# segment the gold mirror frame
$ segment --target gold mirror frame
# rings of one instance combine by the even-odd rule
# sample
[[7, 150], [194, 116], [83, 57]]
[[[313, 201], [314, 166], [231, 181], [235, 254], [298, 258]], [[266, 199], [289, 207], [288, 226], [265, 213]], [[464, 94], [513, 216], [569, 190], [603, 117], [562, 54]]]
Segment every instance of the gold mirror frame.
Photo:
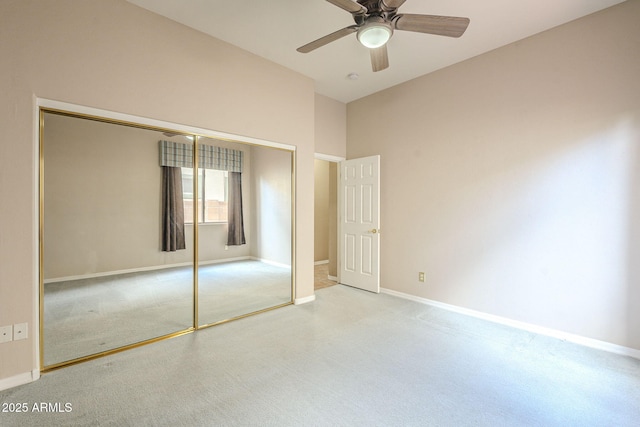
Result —
[[[293, 304], [295, 299], [295, 198], [296, 152], [294, 147], [286, 148], [280, 144], [211, 131], [201, 131], [196, 132], [175, 129], [185, 127], [177, 125], [174, 129], [171, 124], [151, 125], [125, 120], [105, 117], [98, 115], [88, 114], [57, 108], [40, 106], [38, 111], [39, 177], [39, 331], [39, 355], [41, 372], [46, 372], [164, 340], [180, 336], [210, 327], [262, 313]], [[156, 337], [142, 339], [133, 343], [47, 365], [45, 363], [45, 333], [44, 329], [45, 313], [44, 288], [44, 230], [45, 166], [44, 144], [45, 140], [45, 114], [52, 114], [110, 124], [186, 136], [193, 138], [193, 171], [197, 174], [199, 138], [206, 138], [231, 142], [249, 146], [263, 147], [288, 152], [291, 158], [291, 182], [290, 201], [291, 226], [290, 259], [291, 264], [290, 279], [290, 299], [286, 302], [209, 323], [199, 324], [198, 272], [200, 264], [199, 257], [199, 227], [196, 220], [193, 227], [193, 258], [191, 262], [193, 267], [192, 275], [193, 285], [193, 307], [192, 326]], [[193, 179], [193, 194], [198, 195], [198, 179]], [[194, 211], [198, 209], [198, 198], [194, 196]]]

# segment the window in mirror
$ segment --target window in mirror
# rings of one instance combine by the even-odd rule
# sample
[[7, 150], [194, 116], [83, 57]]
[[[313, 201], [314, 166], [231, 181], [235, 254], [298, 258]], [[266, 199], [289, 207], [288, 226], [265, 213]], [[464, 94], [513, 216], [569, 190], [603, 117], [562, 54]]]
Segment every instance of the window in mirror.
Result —
[[[219, 170], [209, 169], [199, 169], [198, 174], [198, 199], [201, 201], [198, 206], [198, 223], [226, 223], [228, 219], [228, 172]], [[184, 213], [185, 223], [194, 223], [193, 204], [193, 169], [189, 168], [182, 168], [183, 195], [184, 205]]]

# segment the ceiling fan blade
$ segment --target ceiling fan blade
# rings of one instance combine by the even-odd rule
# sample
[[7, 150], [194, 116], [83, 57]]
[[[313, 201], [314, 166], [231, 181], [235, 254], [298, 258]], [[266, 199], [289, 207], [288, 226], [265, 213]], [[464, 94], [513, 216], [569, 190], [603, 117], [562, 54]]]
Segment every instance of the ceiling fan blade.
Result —
[[367, 9], [362, 5], [351, 0], [326, 0], [329, 2], [353, 14], [362, 14], [367, 13]]
[[400, 7], [407, 0], [382, 0], [383, 8], [392, 9], [396, 9]]
[[470, 22], [469, 18], [442, 16], [425, 15], [411, 14], [399, 14], [393, 20], [395, 29], [399, 30], [425, 33], [451, 37], [460, 37], [466, 30]]
[[307, 53], [350, 34], [357, 31], [358, 26], [354, 25], [342, 29], [327, 35], [309, 43], [298, 48], [297, 51], [303, 53]]
[[375, 72], [383, 70], [388, 68], [389, 64], [386, 44], [382, 46], [374, 49], [370, 49], [371, 62], [373, 71]]

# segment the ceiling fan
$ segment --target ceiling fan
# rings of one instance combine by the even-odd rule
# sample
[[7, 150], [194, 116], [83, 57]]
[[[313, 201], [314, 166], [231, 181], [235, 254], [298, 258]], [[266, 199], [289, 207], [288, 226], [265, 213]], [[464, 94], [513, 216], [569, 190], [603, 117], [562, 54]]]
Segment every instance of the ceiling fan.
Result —
[[356, 32], [358, 41], [370, 50], [372, 67], [374, 72], [386, 69], [389, 65], [386, 44], [393, 34], [394, 30], [418, 32], [451, 37], [460, 37], [465, 31], [470, 22], [469, 18], [413, 14], [398, 14], [397, 10], [406, 0], [347, 0], [326, 0], [329, 2], [351, 13], [356, 23], [311, 42], [298, 48], [298, 52], [307, 53], [350, 34]]

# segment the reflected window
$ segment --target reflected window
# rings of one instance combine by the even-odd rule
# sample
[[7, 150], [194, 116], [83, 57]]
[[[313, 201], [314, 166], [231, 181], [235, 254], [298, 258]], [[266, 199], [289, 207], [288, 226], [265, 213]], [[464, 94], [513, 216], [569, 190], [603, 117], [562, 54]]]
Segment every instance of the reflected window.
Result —
[[[199, 169], [198, 174], [198, 200], [200, 200], [198, 207], [198, 223], [226, 223], [228, 219], [228, 172], [219, 170], [209, 169]], [[189, 168], [182, 168], [183, 195], [184, 205], [184, 213], [185, 223], [194, 223], [193, 169]]]

